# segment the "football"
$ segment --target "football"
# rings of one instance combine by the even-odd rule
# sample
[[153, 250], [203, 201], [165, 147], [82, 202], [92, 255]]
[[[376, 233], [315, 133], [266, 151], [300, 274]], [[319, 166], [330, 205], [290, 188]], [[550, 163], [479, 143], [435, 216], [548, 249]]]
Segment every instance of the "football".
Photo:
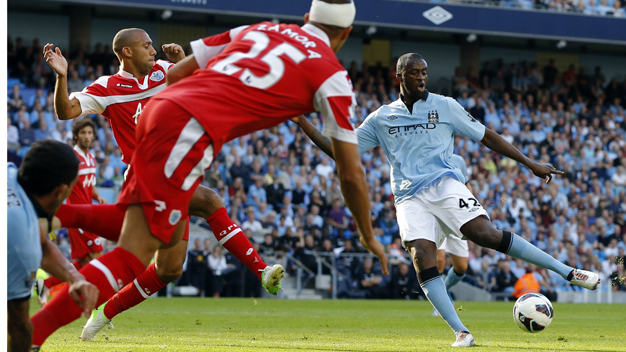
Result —
[[542, 331], [548, 327], [552, 321], [553, 315], [553, 308], [551, 302], [545, 296], [538, 293], [527, 293], [520, 297], [516, 302], [513, 308], [513, 314], [514, 320], [521, 330], [526, 331], [526, 332], [535, 333]]

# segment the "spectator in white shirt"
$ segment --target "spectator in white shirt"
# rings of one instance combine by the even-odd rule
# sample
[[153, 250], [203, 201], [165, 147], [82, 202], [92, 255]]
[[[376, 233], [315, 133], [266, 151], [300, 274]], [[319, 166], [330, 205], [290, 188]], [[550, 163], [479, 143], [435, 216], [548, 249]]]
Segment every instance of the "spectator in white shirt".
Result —
[[8, 127], [7, 134], [7, 148], [10, 150], [18, 150], [19, 148], [19, 131], [17, 127], [11, 124], [11, 119], [7, 117], [7, 123]]
[[327, 157], [323, 157], [320, 163], [316, 166], [315, 170], [316, 174], [322, 176], [328, 180], [329, 174], [333, 172], [333, 167], [329, 165]]
[[253, 236], [261, 236], [263, 231], [263, 227], [260, 221], [256, 220], [254, 209], [253, 207], [249, 207], [247, 211], [246, 212], [248, 218], [242, 225], [242, 229], [244, 230], [249, 229], [253, 232]]

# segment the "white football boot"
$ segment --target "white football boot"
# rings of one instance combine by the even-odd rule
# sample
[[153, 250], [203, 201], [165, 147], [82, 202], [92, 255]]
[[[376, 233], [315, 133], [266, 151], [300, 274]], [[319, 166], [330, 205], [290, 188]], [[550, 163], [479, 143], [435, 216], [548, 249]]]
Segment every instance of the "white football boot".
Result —
[[104, 314], [104, 307], [108, 301], [97, 308], [93, 310], [91, 315], [86, 324], [83, 328], [80, 338], [84, 341], [90, 341], [108, 324], [112, 328], [114, 327], [110, 319], [107, 319]]
[[472, 334], [467, 331], [460, 331], [455, 333], [456, 338], [456, 342], [451, 345], [453, 347], [470, 347], [475, 345], [474, 339], [472, 335]]
[[593, 272], [579, 269], [574, 269], [572, 272], [573, 276], [569, 283], [591, 290], [595, 290], [600, 282], [598, 274]]

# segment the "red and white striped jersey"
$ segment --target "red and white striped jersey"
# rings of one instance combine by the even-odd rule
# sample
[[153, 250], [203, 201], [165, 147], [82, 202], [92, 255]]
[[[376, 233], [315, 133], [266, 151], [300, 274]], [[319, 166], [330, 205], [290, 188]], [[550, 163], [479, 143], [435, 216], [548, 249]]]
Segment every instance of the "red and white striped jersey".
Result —
[[110, 124], [115, 138], [122, 152], [122, 160], [128, 164], [135, 148], [135, 128], [139, 115], [149, 99], [167, 87], [165, 76], [173, 64], [163, 60], [157, 60], [149, 74], [140, 81], [129, 73], [121, 70], [114, 75], [100, 77], [82, 91], [70, 94], [70, 99], [75, 98], [79, 100], [82, 110], [80, 116], [96, 113], [101, 114], [106, 117]]
[[356, 144], [357, 138], [349, 119], [354, 113], [355, 101], [351, 82], [345, 70], [330, 47], [330, 41], [325, 32], [313, 25], [274, 24], [270, 22], [263, 22], [255, 25], [238, 27], [227, 32], [192, 42], [191, 47], [200, 69], [157, 95], [153, 99], [166, 99], [178, 105], [198, 121], [212, 140], [215, 153], [218, 153], [224, 143], [237, 137], [282, 123], [292, 117], [317, 110], [321, 112], [324, 119], [324, 134], [335, 139]]
[[91, 204], [93, 197], [93, 188], [96, 183], [96, 162], [94, 156], [90, 153], [85, 154], [76, 144], [74, 151], [79, 160], [78, 180], [73, 189], [66, 202], [68, 204]]

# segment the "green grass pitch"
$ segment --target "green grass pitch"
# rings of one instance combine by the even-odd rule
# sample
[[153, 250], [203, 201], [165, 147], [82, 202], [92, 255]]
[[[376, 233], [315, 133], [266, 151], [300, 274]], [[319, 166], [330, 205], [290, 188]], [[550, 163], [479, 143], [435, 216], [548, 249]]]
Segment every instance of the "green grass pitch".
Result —
[[[80, 342], [79, 337], [84, 318], [61, 329], [49, 338], [41, 350], [46, 352], [61, 351], [130, 351], [134, 352], [175, 351], [447, 351], [455, 340], [452, 331], [440, 317], [431, 317], [432, 307], [427, 301], [330, 300], [321, 301], [260, 299], [153, 298], [112, 320], [116, 328], [103, 330], [94, 342]], [[570, 304], [554, 304], [555, 316], [551, 326], [541, 333], [532, 334], [521, 331], [514, 322], [512, 316], [513, 302], [456, 302], [460, 317], [473, 334], [477, 345], [471, 351], [626, 351], [626, 305]], [[32, 312], [37, 309], [37, 301], [31, 300]]]

